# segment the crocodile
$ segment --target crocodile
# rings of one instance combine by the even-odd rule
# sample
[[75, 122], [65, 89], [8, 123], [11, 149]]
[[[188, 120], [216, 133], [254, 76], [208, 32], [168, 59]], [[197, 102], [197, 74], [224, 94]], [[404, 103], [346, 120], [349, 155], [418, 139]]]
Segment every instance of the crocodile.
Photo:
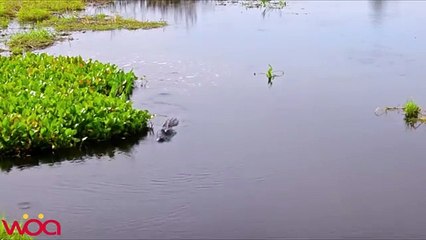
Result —
[[172, 137], [176, 135], [178, 133], [172, 128], [178, 126], [179, 122], [178, 119], [174, 118], [171, 118], [166, 120], [162, 127], [162, 129], [157, 132], [157, 142], [169, 142], [172, 138]]

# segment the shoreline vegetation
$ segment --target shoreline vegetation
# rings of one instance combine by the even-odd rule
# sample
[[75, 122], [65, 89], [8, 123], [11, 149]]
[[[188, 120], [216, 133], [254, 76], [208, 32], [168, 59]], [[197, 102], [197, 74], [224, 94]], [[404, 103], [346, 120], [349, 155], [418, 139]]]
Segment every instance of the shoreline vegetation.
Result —
[[100, 31], [120, 29], [134, 30], [139, 29], [148, 29], [164, 27], [166, 23], [161, 21], [157, 22], [142, 22], [137, 20], [131, 19], [126, 19], [120, 16], [111, 16], [103, 14], [98, 14], [93, 16], [73, 16], [64, 18], [58, 17], [53, 17], [48, 20], [41, 22], [38, 26], [47, 27], [53, 27], [57, 31], [86, 31], [84, 30]]
[[41, 49], [51, 46], [57, 39], [56, 34], [53, 33], [45, 29], [35, 29], [27, 32], [17, 33], [11, 36], [10, 40], [6, 44], [12, 51], [14, 53], [20, 53], [34, 50]]
[[100, 31], [122, 29], [132, 30], [141, 29], [148, 29], [165, 27], [167, 23], [163, 21], [140, 21], [133, 19], [127, 19], [117, 15], [107, 15], [103, 14], [91, 15], [81, 15], [81, 12], [89, 5], [95, 6], [107, 4], [113, 2], [110, 0], [51, 0], [47, 1], [43, 0], [0, 0], [0, 29], [7, 29], [11, 21], [16, 20], [22, 26], [30, 26], [30, 30], [13, 33], [6, 42], [10, 52], [13, 54], [19, 54], [23, 52], [41, 49], [52, 45], [57, 41], [61, 39], [53, 36], [76, 31], [87, 31], [85, 30]]

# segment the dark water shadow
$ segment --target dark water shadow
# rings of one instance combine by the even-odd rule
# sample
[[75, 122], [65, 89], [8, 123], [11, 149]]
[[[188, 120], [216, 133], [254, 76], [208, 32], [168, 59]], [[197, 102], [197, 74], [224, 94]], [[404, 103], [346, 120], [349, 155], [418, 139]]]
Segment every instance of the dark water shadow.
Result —
[[0, 158], [0, 171], [5, 172], [9, 172], [15, 168], [21, 170], [46, 164], [52, 166], [65, 161], [76, 162], [83, 162], [87, 159], [92, 159], [97, 158], [108, 157], [113, 160], [116, 154], [123, 154], [130, 153], [134, 146], [138, 145], [142, 141], [148, 136], [148, 133], [141, 133], [140, 135], [124, 138], [116, 138], [109, 141], [87, 143], [81, 146], [73, 148], [52, 152], [43, 152], [31, 155], [32, 156], [17, 157], [19, 156], [3, 157]]

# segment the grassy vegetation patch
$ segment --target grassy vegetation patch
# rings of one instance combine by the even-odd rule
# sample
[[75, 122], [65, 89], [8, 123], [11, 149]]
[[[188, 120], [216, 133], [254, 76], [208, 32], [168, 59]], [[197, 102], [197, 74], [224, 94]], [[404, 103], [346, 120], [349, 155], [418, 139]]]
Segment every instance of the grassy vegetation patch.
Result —
[[103, 14], [99, 14], [94, 16], [81, 16], [83, 17], [76, 16], [64, 18], [54, 17], [48, 20], [41, 23], [41, 26], [48, 27], [54, 27], [58, 31], [78, 31], [87, 30], [100, 31], [104, 30], [125, 29], [133, 30], [138, 29], [149, 29], [167, 26], [166, 22], [160, 21], [149, 21], [143, 22], [133, 19], [126, 19], [119, 16], [110, 16]]
[[[73, 12], [84, 10], [87, 4], [100, 5], [110, 3], [112, 0], [0, 0], [0, 30], [8, 27], [10, 20], [17, 18], [20, 23], [38, 23], [32, 26], [45, 28], [52, 27], [57, 31], [79, 31], [90, 30], [97, 31], [121, 29], [127, 29], [131, 30], [140, 29], [149, 29], [167, 26], [166, 22], [160, 21], [140, 21], [133, 19], [128, 19], [118, 16], [109, 16], [104, 14], [100, 14], [92, 16], [80, 16]], [[13, 53], [20, 53], [24, 51], [30, 51], [47, 47], [53, 44], [58, 38], [46, 30], [34, 30], [29, 32], [14, 34], [10, 39], [7, 44]]]
[[0, 155], [17, 154], [21, 155], [36, 151], [75, 147], [85, 141], [99, 141], [110, 140], [115, 137], [130, 136], [147, 130], [147, 122], [152, 117], [148, 112], [134, 109], [128, 99], [132, 91], [136, 77], [133, 72], [125, 72], [114, 65], [101, 63], [97, 61], [85, 61], [80, 57], [56, 57], [45, 54], [28, 54], [10, 57], [0, 57], [0, 108]]
[[7, 46], [15, 53], [20, 53], [24, 51], [28, 51], [45, 48], [51, 45], [55, 42], [56, 38], [55, 34], [54, 34], [47, 30], [43, 29], [37, 29], [26, 32], [19, 33], [12, 35], [10, 39], [7, 43]]
[[4, 29], [8, 27], [9, 23], [9, 19], [4, 17], [0, 17], [0, 29]]
[[49, 18], [49, 16], [55, 13], [61, 13], [71, 11], [77, 11], [85, 9], [85, 0], [0, 0], [0, 17], [6, 17], [11, 19], [17, 16], [22, 21], [38, 21]]
[[23, 6], [24, 7], [30, 7], [42, 9], [45, 9], [51, 12], [56, 13], [60, 13], [72, 11], [77, 11], [84, 10], [85, 6], [85, 1], [83, 0], [25, 0]]
[[49, 17], [50, 19], [51, 14], [48, 10], [44, 9], [36, 8], [32, 8], [26, 7], [20, 9], [17, 15], [19, 21], [22, 22], [36, 22], [48, 19]]
[[21, 6], [21, 1], [17, 0], [16, 1], [10, 0], [0, 0], [0, 17], [5, 17], [10, 19], [15, 17]]

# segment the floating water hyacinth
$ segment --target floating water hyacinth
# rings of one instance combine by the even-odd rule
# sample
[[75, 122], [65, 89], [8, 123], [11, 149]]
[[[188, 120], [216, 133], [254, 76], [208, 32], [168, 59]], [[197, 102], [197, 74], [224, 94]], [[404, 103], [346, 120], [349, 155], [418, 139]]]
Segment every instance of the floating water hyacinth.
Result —
[[91, 60], [85, 61], [80, 57], [56, 57], [45, 54], [29, 54], [10, 57], [0, 57], [0, 71], [3, 75], [0, 79], [0, 155], [17, 154], [21, 155], [43, 150], [48, 150], [73, 147], [83, 141], [104, 141], [117, 137], [133, 135], [147, 130], [147, 123], [151, 116], [147, 111], [133, 109], [129, 97], [132, 92], [134, 82], [137, 78], [133, 72], [125, 72], [114, 65]]

